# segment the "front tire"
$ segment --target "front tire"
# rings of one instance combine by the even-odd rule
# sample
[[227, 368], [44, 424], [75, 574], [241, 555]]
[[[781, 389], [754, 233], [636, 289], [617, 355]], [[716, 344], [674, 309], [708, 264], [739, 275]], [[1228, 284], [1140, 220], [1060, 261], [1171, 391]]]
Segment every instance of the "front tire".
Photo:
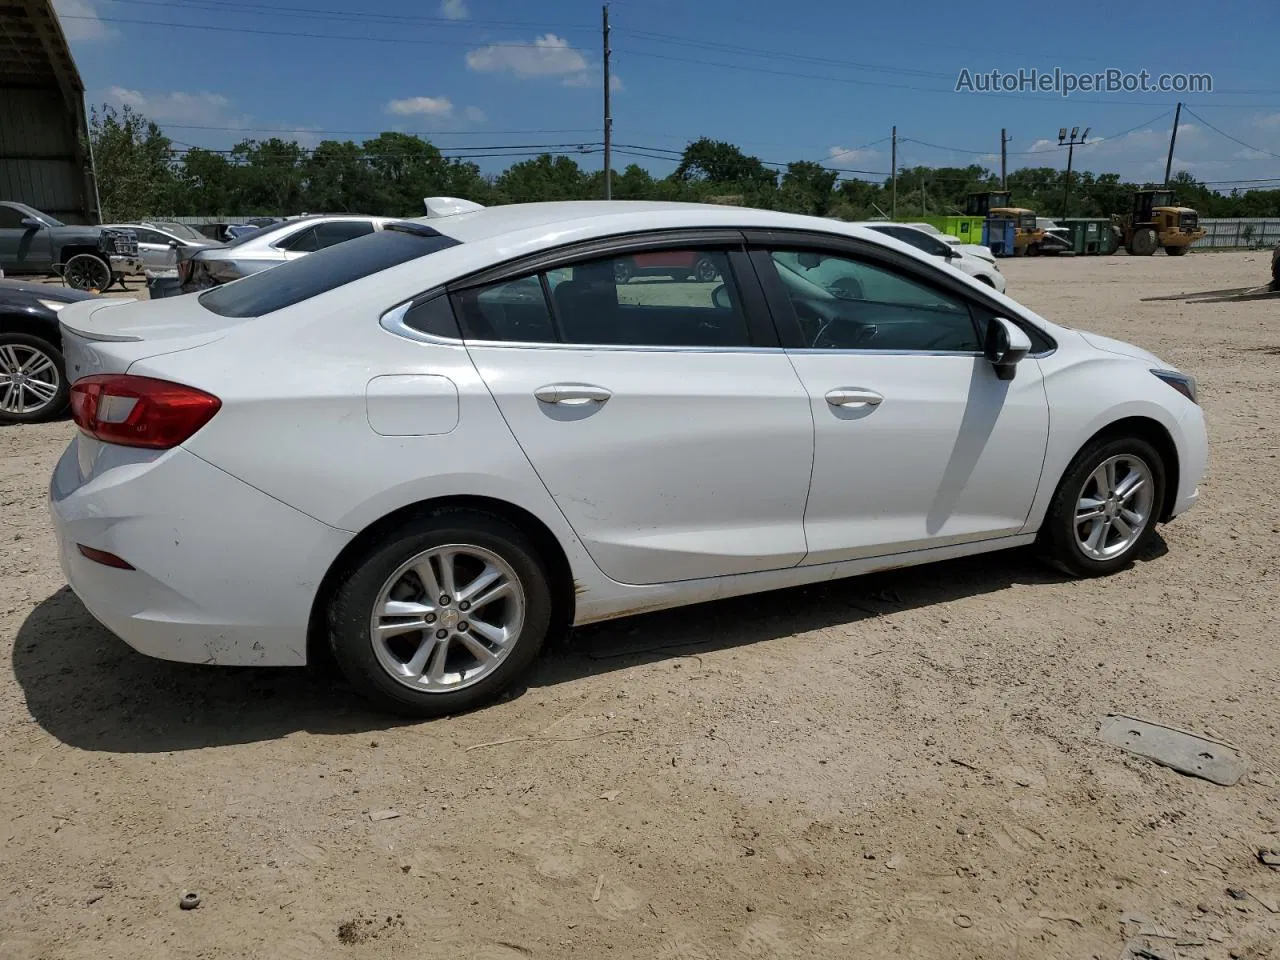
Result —
[[68, 403], [69, 389], [65, 374], [65, 361], [60, 350], [48, 341], [23, 333], [0, 333], [0, 423], [34, 423], [53, 418], [64, 411]]
[[329, 607], [330, 642], [337, 665], [355, 689], [381, 709], [409, 716], [430, 717], [465, 711], [491, 701], [521, 675], [537, 655], [550, 627], [552, 604], [546, 565], [534, 545], [517, 527], [498, 517], [475, 511], [447, 510], [423, 516], [400, 525], [358, 557], [336, 590]]
[[1047, 561], [1076, 577], [1106, 576], [1125, 567], [1152, 539], [1165, 496], [1166, 470], [1162, 457], [1150, 443], [1135, 437], [1104, 437], [1090, 442], [1071, 463], [1057, 489], [1040, 532], [1039, 543]]
[[1170, 256], [1182, 256], [1186, 254], [1190, 248], [1189, 246], [1166, 246], [1165, 249], [1166, 254]]
[[111, 286], [113, 278], [109, 263], [95, 254], [83, 253], [72, 256], [64, 266], [63, 276], [68, 285], [74, 289], [82, 291], [90, 290], [103, 292]]

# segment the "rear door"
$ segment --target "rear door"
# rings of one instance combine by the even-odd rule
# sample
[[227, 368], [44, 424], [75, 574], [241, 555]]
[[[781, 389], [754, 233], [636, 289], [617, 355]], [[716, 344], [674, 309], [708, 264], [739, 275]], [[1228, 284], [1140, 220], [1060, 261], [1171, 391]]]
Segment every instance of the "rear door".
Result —
[[694, 252], [692, 242], [614, 250], [454, 292], [453, 302], [472, 357], [515, 436], [549, 492], [605, 575], [624, 583], [649, 584], [788, 567], [800, 562], [806, 551], [802, 519], [813, 454], [813, 426], [806, 393], [777, 339], [740, 240], [702, 243], [695, 249], [713, 260], [723, 280], [712, 285], [659, 276], [630, 279], [616, 267], [638, 252], [682, 256]]

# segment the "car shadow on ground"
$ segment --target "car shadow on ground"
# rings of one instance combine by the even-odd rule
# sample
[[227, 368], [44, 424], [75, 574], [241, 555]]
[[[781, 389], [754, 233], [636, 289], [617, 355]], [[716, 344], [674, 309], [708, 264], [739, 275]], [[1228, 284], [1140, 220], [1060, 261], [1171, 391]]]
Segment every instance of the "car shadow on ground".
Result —
[[[84, 750], [133, 753], [165, 752], [270, 740], [301, 730], [319, 734], [350, 734], [386, 729], [413, 722], [374, 711], [340, 681], [322, 671], [284, 668], [229, 668], [166, 662], [139, 655], [97, 623], [66, 586], [38, 604], [23, 623], [14, 642], [12, 666], [32, 717], [47, 732], [64, 743]], [[1015, 586], [1058, 583], [1066, 579], [1021, 549], [730, 599], [583, 627], [545, 651], [524, 686], [511, 694], [688, 654], [727, 649], [974, 596], [992, 595]], [[1149, 561], [1168, 551], [1158, 535], [1139, 561]]]

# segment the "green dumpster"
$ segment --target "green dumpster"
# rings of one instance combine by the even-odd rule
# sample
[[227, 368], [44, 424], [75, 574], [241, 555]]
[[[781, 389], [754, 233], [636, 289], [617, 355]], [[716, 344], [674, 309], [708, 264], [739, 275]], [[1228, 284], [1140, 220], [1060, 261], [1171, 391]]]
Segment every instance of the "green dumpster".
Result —
[[1113, 243], [1113, 233], [1111, 229], [1111, 221], [1107, 218], [1064, 218], [1056, 222], [1067, 229], [1073, 251], [1078, 255], [1100, 255], [1110, 253]]
[[913, 221], [927, 223], [933, 226], [941, 232], [956, 237], [966, 243], [981, 244], [984, 218], [969, 216], [925, 216]]

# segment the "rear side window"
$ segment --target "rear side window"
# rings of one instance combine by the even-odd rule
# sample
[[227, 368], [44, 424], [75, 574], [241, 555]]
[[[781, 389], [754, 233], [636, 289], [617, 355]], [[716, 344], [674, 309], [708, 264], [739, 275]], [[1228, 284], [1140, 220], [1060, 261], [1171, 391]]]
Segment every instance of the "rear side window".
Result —
[[225, 317], [244, 318], [268, 314], [394, 266], [457, 245], [458, 241], [425, 226], [414, 224], [392, 224], [380, 231], [342, 243], [202, 293], [198, 299], [207, 310]]
[[336, 221], [317, 224], [314, 228], [317, 249], [323, 249], [333, 245], [373, 233], [375, 228], [372, 223], [365, 221]]

